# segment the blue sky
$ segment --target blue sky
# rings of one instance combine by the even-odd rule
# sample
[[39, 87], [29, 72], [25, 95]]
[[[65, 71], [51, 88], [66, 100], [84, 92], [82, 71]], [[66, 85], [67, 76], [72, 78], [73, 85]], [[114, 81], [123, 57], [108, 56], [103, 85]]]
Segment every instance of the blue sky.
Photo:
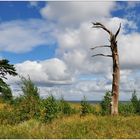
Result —
[[[21, 1], [23, 2], [17, 1], [13, 2], [3, 1], [4, 2], [0, 2], [0, 21], [2, 22], [6, 22], [14, 20], [21, 20], [36, 19], [42, 19], [41, 15], [39, 11], [39, 9], [43, 7], [45, 4], [45, 2], [39, 2], [37, 6], [31, 6], [29, 2], [27, 1]], [[38, 46], [33, 50], [29, 52], [25, 53], [19, 53], [21, 54], [5, 51], [1, 52], [1, 55], [5, 58], [10, 60], [12, 64], [13, 63], [17, 63], [22, 62], [26, 60], [39, 60], [48, 59], [54, 57], [54, 53], [56, 46], [49, 47], [49, 44], [48, 47], [44, 47], [44, 45], [39, 45], [41, 46]]]
[[[9, 1], [1, 1], [0, 4], [0, 20], [2, 23], [5, 22], [16, 20], [20, 20], [39, 19], [43, 19], [40, 13], [40, 9], [44, 7], [47, 3], [45, 2], [39, 2], [38, 1], [37, 6], [32, 6], [29, 1], [21, 1], [23, 2], [17, 1], [13, 2]], [[56, 43], [50, 47], [50, 45], [42, 45], [36, 46], [36, 48], [26, 53], [15, 53], [7, 51], [2, 51], [1, 54], [3, 57], [9, 59], [12, 63], [16, 64], [17, 63], [22, 62], [26, 60], [42, 60], [52, 58], [55, 56], [55, 50], [57, 47], [57, 43]], [[134, 12], [136, 17], [130, 17], [132, 18], [136, 18], [140, 11], [140, 5], [138, 5], [134, 7], [131, 8], [131, 7], [126, 10], [124, 10], [123, 6], [125, 7], [127, 6], [127, 2], [116, 2], [123, 7], [119, 9], [112, 11], [111, 14], [112, 16], [119, 17], [123, 18], [124, 17], [130, 12], [130, 13]], [[136, 23], [139, 24], [139, 23], [140, 22]], [[137, 20], [139, 19], [134, 19]], [[138, 30], [139, 32], [139, 27]], [[134, 9], [135, 7], [135, 11]]]
[[[122, 28], [118, 40], [118, 47], [120, 54], [121, 75], [120, 90], [120, 99], [125, 101], [129, 99], [134, 88], [138, 91], [140, 90], [140, 74], [139, 70], [140, 66], [139, 46], [140, 40], [140, 21], [138, 17], [140, 16], [140, 3], [138, 2], [93, 2], [30, 2], [28, 1], [22, 2], [0, 1], [0, 57], [8, 59], [11, 63], [15, 64], [16, 69], [20, 75], [25, 76], [30, 75], [31, 79], [39, 86], [41, 96], [45, 96], [52, 93], [57, 97], [63, 95], [68, 100], [80, 100], [84, 95], [93, 100], [100, 100], [104, 94], [104, 92], [111, 89], [112, 71], [111, 67], [112, 61], [105, 58], [99, 58], [92, 59], [90, 56], [94, 53], [89, 50], [93, 46], [109, 43], [107, 34], [100, 30], [91, 29], [91, 21], [99, 21], [105, 24], [108, 28], [114, 32], [116, 31], [120, 23], [122, 23]], [[9, 75], [8, 82], [16, 95], [16, 91], [20, 91], [17, 85], [21, 80], [17, 77], [10, 77]], [[111, 53], [107, 50], [101, 50], [105, 53]]]
[[14, 20], [21, 19], [25, 20], [31, 18], [41, 18], [41, 16], [38, 10], [39, 7], [40, 8], [43, 7], [45, 4], [45, 2], [39, 2], [38, 7], [38, 8], [34, 7], [30, 6], [29, 2], [27, 1], [13, 1], [15, 2], [9, 1], [1, 1], [0, 4], [0, 8], [1, 16], [0, 14], [1, 21], [5, 21]]

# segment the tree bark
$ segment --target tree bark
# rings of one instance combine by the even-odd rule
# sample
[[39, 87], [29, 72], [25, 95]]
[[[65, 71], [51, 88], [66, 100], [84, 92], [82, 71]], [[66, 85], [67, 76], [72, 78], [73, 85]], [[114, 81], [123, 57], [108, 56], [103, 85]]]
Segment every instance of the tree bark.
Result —
[[119, 89], [120, 75], [119, 59], [119, 57], [117, 47], [117, 43], [116, 46], [115, 45], [112, 53], [113, 65], [113, 74], [112, 89], [112, 104], [111, 111], [111, 115], [117, 115], [118, 113], [118, 107], [119, 93]]

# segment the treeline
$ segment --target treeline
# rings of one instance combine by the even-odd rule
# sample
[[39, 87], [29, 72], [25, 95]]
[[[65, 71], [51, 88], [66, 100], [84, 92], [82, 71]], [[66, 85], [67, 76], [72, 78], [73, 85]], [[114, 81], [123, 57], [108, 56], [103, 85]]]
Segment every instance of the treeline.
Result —
[[[83, 117], [88, 114], [99, 115], [109, 115], [110, 113], [111, 92], [106, 92], [105, 96], [100, 104], [91, 104], [90, 105], [85, 96], [79, 105], [77, 104], [70, 103], [64, 100], [63, 96], [58, 100], [52, 95], [48, 96], [46, 99], [40, 98], [39, 93], [37, 86], [32, 82], [30, 78], [26, 78], [28, 79], [22, 77], [21, 80], [21, 85], [22, 95], [18, 97], [14, 98], [13, 99], [12, 93], [9, 87], [5, 88], [1, 94], [0, 99], [0, 124], [11, 124], [13, 125], [27, 120], [34, 119], [40, 120], [42, 123], [50, 122], [56, 118], [60, 117], [67, 116], [74, 114], [79, 114], [79, 117]], [[120, 115], [131, 115], [140, 114], [140, 98], [139, 100], [136, 94], [136, 90], [132, 93], [132, 97], [128, 103], [119, 103], [119, 111]]]

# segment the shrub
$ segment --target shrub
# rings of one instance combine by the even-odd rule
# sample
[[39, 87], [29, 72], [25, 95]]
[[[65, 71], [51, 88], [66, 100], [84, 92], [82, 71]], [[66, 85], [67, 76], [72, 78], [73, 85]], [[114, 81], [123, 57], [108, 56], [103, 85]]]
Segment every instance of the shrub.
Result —
[[135, 89], [133, 93], [132, 94], [132, 95], [131, 99], [130, 99], [135, 111], [135, 113], [139, 113], [140, 115], [140, 100], [138, 100], [137, 95]]
[[18, 106], [20, 103], [20, 101], [21, 103], [24, 98], [24, 96], [20, 96], [15, 98], [14, 98], [11, 103], [13, 106]]
[[23, 93], [25, 97], [30, 98], [28, 97], [33, 97], [37, 99], [39, 99], [39, 94], [37, 86], [35, 86], [35, 85], [31, 80], [29, 76], [27, 79], [23, 77], [21, 78], [22, 84], [21, 88]]
[[84, 96], [83, 100], [81, 102], [81, 115], [85, 115], [93, 112], [92, 107], [87, 101], [86, 97]]
[[18, 117], [19, 115], [20, 121], [22, 121], [27, 120], [32, 118], [36, 118], [39, 117], [40, 111], [40, 100], [39, 96], [38, 89], [30, 79], [30, 78], [27, 79], [22, 77], [21, 79], [22, 83], [21, 89], [22, 87], [23, 96], [18, 97], [14, 102], [13, 100], [13, 104], [17, 113]]
[[135, 114], [135, 109], [132, 103], [119, 103], [119, 113], [126, 116], [128, 115]]
[[12, 92], [9, 86], [5, 84], [5, 88], [4, 86], [1, 90], [1, 94], [0, 97], [1, 97], [3, 101], [12, 101], [13, 98], [12, 93]]
[[15, 119], [15, 115], [13, 111], [1, 110], [0, 111], [0, 124], [15, 124], [16, 123]]
[[41, 119], [45, 122], [51, 122], [55, 117], [56, 119], [58, 115], [58, 111], [59, 107], [58, 109], [58, 103], [52, 94], [51, 96], [50, 96], [42, 102], [42, 117], [41, 115], [42, 118]]
[[65, 101], [63, 97], [62, 97], [59, 102], [59, 111], [63, 114], [69, 115], [73, 113], [74, 113], [74, 111], [71, 107], [69, 103]]
[[17, 113], [17, 111], [13, 108], [14, 107], [10, 105], [5, 103], [1, 109], [0, 110], [0, 124], [8, 124], [12, 125], [16, 124], [20, 122], [20, 119]]
[[111, 113], [111, 105], [110, 107], [111, 103], [111, 92], [109, 91], [107, 91], [100, 105], [101, 105], [101, 114], [103, 115], [107, 115]]
[[20, 117], [20, 121], [23, 121], [28, 120], [32, 118], [38, 118], [40, 114], [40, 100], [35, 99], [32, 97], [28, 98], [30, 99], [26, 98], [23, 98], [17, 105], [19, 106], [15, 107], [15, 111], [16, 110], [18, 116]]

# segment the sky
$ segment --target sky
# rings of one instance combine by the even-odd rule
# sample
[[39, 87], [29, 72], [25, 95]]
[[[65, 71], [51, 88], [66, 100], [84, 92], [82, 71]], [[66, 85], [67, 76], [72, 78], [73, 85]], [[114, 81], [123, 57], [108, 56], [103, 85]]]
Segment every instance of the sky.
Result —
[[[10, 1], [0, 1], [0, 59], [8, 59], [15, 67], [19, 75], [26, 77], [30, 76], [31, 80], [38, 86], [41, 98], [52, 94], [57, 98], [63, 97], [67, 100], [81, 100], [85, 95], [88, 100], [102, 100], [103, 97], [106, 91], [111, 90], [112, 78], [112, 61], [110, 58], [100, 57], [91, 57], [93, 54], [101, 52], [109, 55], [110, 51], [106, 48], [98, 49], [93, 52], [90, 48], [100, 45], [109, 45], [109, 37], [107, 33], [100, 29], [93, 29], [91, 22], [101, 22], [115, 34], [121, 22], [122, 27], [117, 39], [118, 41], [118, 48], [119, 52], [121, 73], [120, 86], [120, 100], [129, 100], [134, 89], [136, 90], [139, 97], [140, 97], [140, 57], [139, 53], [140, 47], [140, 2], [120, 1], [122, 2], [109, 1], [103, 2], [99, 1], [85, 2], [66, 2], [68, 1], [59, 2], [21, 1], [14, 2]], [[8, 75], [6, 81], [10, 86], [15, 96], [22, 94], [21, 89], [21, 81], [19, 76], [13, 77]]]

